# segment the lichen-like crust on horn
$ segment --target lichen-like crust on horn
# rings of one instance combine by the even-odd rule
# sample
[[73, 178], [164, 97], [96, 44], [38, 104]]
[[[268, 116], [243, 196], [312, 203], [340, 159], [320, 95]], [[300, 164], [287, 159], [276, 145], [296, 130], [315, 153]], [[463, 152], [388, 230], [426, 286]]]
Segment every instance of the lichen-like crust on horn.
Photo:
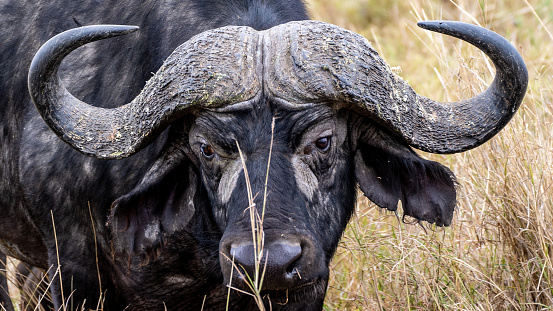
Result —
[[349, 103], [357, 109], [401, 137], [409, 144], [419, 149], [435, 153], [452, 153], [464, 151], [478, 146], [491, 138], [505, 126], [519, 107], [525, 94], [529, 75], [521, 56], [509, 42], [493, 32], [477, 26], [459, 22], [430, 22], [418, 23], [421, 27], [458, 37], [480, 48], [491, 58], [497, 68], [496, 76], [491, 86], [484, 93], [467, 100], [451, 103], [441, 103], [419, 95], [402, 79], [394, 73], [364, 37], [333, 25], [314, 21], [305, 21], [290, 23], [268, 30], [264, 38], [264, 85], [268, 93], [292, 102], [319, 102], [324, 101]]
[[28, 77], [30, 94], [41, 115], [58, 136], [74, 148], [85, 154], [100, 158], [112, 159], [128, 157], [138, 151], [150, 142], [173, 121], [185, 114], [187, 109], [194, 107], [219, 107], [227, 104], [245, 101], [256, 96], [261, 87], [256, 70], [260, 69], [255, 63], [255, 56], [258, 50], [257, 31], [247, 27], [224, 27], [199, 34], [177, 48], [158, 71], [146, 84], [142, 91], [131, 103], [112, 109], [94, 107], [75, 98], [62, 85], [57, 75], [57, 70], [64, 57], [77, 48], [90, 42], [127, 33], [137, 27], [97, 25], [73, 29], [57, 35], [43, 45], [33, 60]]
[[453, 153], [471, 149], [490, 139], [506, 125], [521, 104], [528, 82], [528, 75], [524, 62], [514, 47], [499, 35], [478, 26], [456, 22], [430, 22], [418, 23], [421, 27], [451, 35], [477, 46], [491, 58], [496, 67], [496, 76], [492, 84], [484, 93], [463, 101], [451, 103], [440, 103], [415, 93], [407, 83], [393, 72], [364, 37], [334, 25], [315, 21], [300, 21], [283, 24], [260, 33], [248, 27], [229, 26], [204, 32], [192, 38], [176, 49], [133, 101], [116, 109], [104, 109], [91, 106], [76, 99], [62, 86], [57, 76], [57, 69], [62, 60], [69, 52], [86, 43], [132, 31], [128, 26], [91, 26], [78, 28], [61, 34], [48, 41], [35, 56], [29, 74], [29, 89], [36, 106], [48, 124], [64, 141], [83, 153], [100, 158], [122, 158], [132, 155], [150, 142], [173, 121], [185, 114], [192, 107], [220, 107], [253, 99], [262, 93], [295, 105], [338, 102], [367, 115], [375, 121], [395, 133], [413, 147], [435, 153]]

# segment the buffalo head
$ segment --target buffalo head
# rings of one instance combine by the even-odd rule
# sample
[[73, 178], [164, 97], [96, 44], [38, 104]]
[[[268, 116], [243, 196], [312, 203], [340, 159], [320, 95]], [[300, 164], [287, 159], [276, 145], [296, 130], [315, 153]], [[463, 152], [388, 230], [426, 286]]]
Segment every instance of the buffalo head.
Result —
[[[65, 56], [78, 47], [92, 41], [127, 33], [136, 29], [128, 26], [89, 26], [62, 33], [45, 44], [33, 60], [29, 76], [29, 88], [35, 104], [45, 120], [58, 136], [79, 151], [95, 157], [113, 159], [131, 156], [145, 146], [171, 124], [165, 149], [133, 191], [115, 201], [109, 217], [114, 258], [139, 256], [145, 262], [160, 260], [181, 239], [191, 240], [186, 247], [217, 244], [218, 251], [209, 258], [217, 261], [224, 283], [243, 290], [257, 281], [266, 297], [283, 304], [321, 309], [328, 278], [328, 264], [354, 208], [356, 185], [378, 206], [395, 212], [401, 199], [405, 215], [440, 226], [450, 225], [456, 200], [455, 179], [450, 170], [437, 163], [420, 158], [409, 146], [435, 153], [452, 153], [471, 149], [485, 142], [503, 128], [519, 107], [527, 86], [527, 70], [515, 48], [496, 34], [475, 26], [454, 22], [424, 22], [421, 27], [455, 36], [476, 45], [491, 58], [498, 70], [490, 88], [474, 98], [454, 103], [439, 103], [416, 94], [408, 84], [395, 74], [363, 37], [333, 25], [312, 21], [288, 23], [260, 32], [248, 27], [229, 26], [201, 33], [177, 48], [132, 102], [115, 109], [95, 108], [73, 97], [59, 82], [56, 71]], [[194, 283], [189, 277], [181, 283]]]

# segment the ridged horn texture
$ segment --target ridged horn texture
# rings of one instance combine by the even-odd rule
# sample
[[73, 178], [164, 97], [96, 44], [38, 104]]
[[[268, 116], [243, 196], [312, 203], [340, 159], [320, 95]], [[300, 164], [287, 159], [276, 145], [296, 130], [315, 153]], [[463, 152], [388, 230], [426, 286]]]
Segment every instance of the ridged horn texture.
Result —
[[468, 100], [450, 103], [441, 103], [416, 94], [408, 84], [393, 72], [364, 37], [328, 23], [311, 21], [285, 23], [260, 33], [248, 27], [230, 26], [207, 31], [196, 36], [177, 48], [143, 90], [131, 103], [112, 109], [95, 108], [74, 98], [61, 84], [57, 76], [57, 69], [63, 58], [71, 51], [88, 42], [126, 33], [135, 29], [127, 26], [88, 26], [64, 32], [47, 42], [36, 55], [29, 74], [29, 89], [36, 106], [48, 124], [62, 139], [81, 152], [100, 158], [123, 158], [135, 153], [151, 141], [166, 127], [193, 107], [219, 107], [252, 99], [261, 93], [300, 107], [306, 104], [329, 103], [341, 103], [366, 115], [404, 139], [409, 144], [416, 148], [435, 153], [453, 153], [468, 150], [480, 145], [498, 133], [510, 120], [522, 102], [528, 84], [528, 73], [521, 56], [513, 46], [499, 35], [480, 27], [460, 22], [421, 22], [418, 26], [457, 37], [474, 45], [490, 57], [496, 68], [495, 79], [486, 91]]
[[132, 32], [138, 28], [131, 26], [98, 25], [82, 27], [66, 31], [54, 37], [45, 43], [36, 54], [32, 62], [28, 77], [29, 90], [33, 101], [44, 119], [54, 132], [67, 143], [82, 153], [99, 158], [114, 159], [127, 157], [135, 153], [150, 142], [173, 121], [185, 114], [187, 109], [193, 107], [215, 107], [250, 99], [261, 89], [253, 58], [257, 50], [256, 30], [245, 27], [225, 27], [197, 35], [176, 49], [156, 74], [146, 84], [143, 90], [131, 103], [112, 109], [94, 107], [77, 99], [68, 92], [58, 78], [58, 69], [64, 57], [77, 48], [87, 43]]
[[476, 46], [490, 57], [496, 68], [496, 76], [490, 87], [483, 93], [467, 100], [450, 103], [440, 103], [419, 95], [402, 79], [391, 71], [389, 67], [364, 37], [333, 25], [317, 22], [294, 22], [269, 30], [265, 36], [264, 79], [268, 92], [292, 102], [308, 102], [325, 101], [350, 103], [361, 112], [368, 115], [377, 122], [405, 139], [407, 143], [416, 148], [433, 153], [455, 153], [471, 149], [487, 141], [505, 126], [519, 107], [525, 94], [528, 81], [527, 69], [520, 55], [512, 45], [496, 33], [474, 25], [458, 22], [431, 21], [419, 23], [422, 28], [447, 34], [459, 38]]

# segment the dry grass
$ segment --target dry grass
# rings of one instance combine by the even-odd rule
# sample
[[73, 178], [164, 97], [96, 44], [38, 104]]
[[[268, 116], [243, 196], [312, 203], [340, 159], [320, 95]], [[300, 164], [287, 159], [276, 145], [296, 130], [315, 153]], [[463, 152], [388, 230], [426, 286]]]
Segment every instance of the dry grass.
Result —
[[461, 185], [454, 222], [450, 228], [425, 230], [418, 226], [401, 224], [395, 217], [384, 213], [360, 195], [357, 214], [344, 236], [332, 265], [331, 282], [324, 310], [548, 310], [553, 303], [552, 267], [553, 223], [553, 117], [551, 100], [553, 96], [553, 37], [547, 29], [553, 30], [553, 13], [551, 1], [504, 0], [500, 1], [472, 0], [442, 1], [435, 0], [393, 1], [353, 0], [311, 0], [310, 5], [315, 19], [331, 22], [355, 31], [367, 37], [391, 66], [400, 66], [404, 78], [421, 94], [439, 100], [450, 101], [467, 98], [482, 91], [493, 78], [493, 69], [485, 56], [477, 50], [460, 41], [417, 29], [416, 21], [427, 19], [441, 19], [465, 21], [494, 30], [515, 44], [526, 61], [530, 76], [529, 90], [522, 107], [513, 120], [499, 135], [484, 145], [468, 152], [446, 156], [422, 154], [427, 158], [441, 162], [453, 170]]

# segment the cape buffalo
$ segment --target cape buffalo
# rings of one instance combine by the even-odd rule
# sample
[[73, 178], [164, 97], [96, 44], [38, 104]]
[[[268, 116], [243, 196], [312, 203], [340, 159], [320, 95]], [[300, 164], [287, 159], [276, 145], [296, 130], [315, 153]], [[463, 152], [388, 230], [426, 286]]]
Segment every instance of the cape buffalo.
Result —
[[[528, 79], [525, 65], [515, 48], [500, 36], [479, 27], [455, 22], [423, 22], [420, 27], [448, 34], [474, 44], [489, 56], [498, 70], [489, 89], [474, 98], [454, 103], [439, 103], [416, 94], [400, 77], [396, 76], [363, 37], [334, 25], [308, 20], [303, 2], [291, 0], [205, 0], [43, 1], [5, 0], [0, 6], [2, 41], [0, 48], [0, 132], [0, 251], [49, 272], [55, 310], [66, 302], [71, 310], [78, 306], [108, 310], [224, 310], [256, 310], [260, 303], [273, 310], [322, 310], [329, 275], [328, 266], [354, 208], [356, 187], [378, 206], [394, 212], [401, 199], [404, 214], [442, 227], [451, 224], [456, 198], [456, 181], [451, 171], [440, 164], [420, 158], [410, 147], [436, 153], [454, 153], [477, 147], [501, 130], [516, 112], [524, 96]], [[244, 293], [257, 286], [258, 300]], [[4, 308], [12, 310], [11, 302], [4, 296]]]

